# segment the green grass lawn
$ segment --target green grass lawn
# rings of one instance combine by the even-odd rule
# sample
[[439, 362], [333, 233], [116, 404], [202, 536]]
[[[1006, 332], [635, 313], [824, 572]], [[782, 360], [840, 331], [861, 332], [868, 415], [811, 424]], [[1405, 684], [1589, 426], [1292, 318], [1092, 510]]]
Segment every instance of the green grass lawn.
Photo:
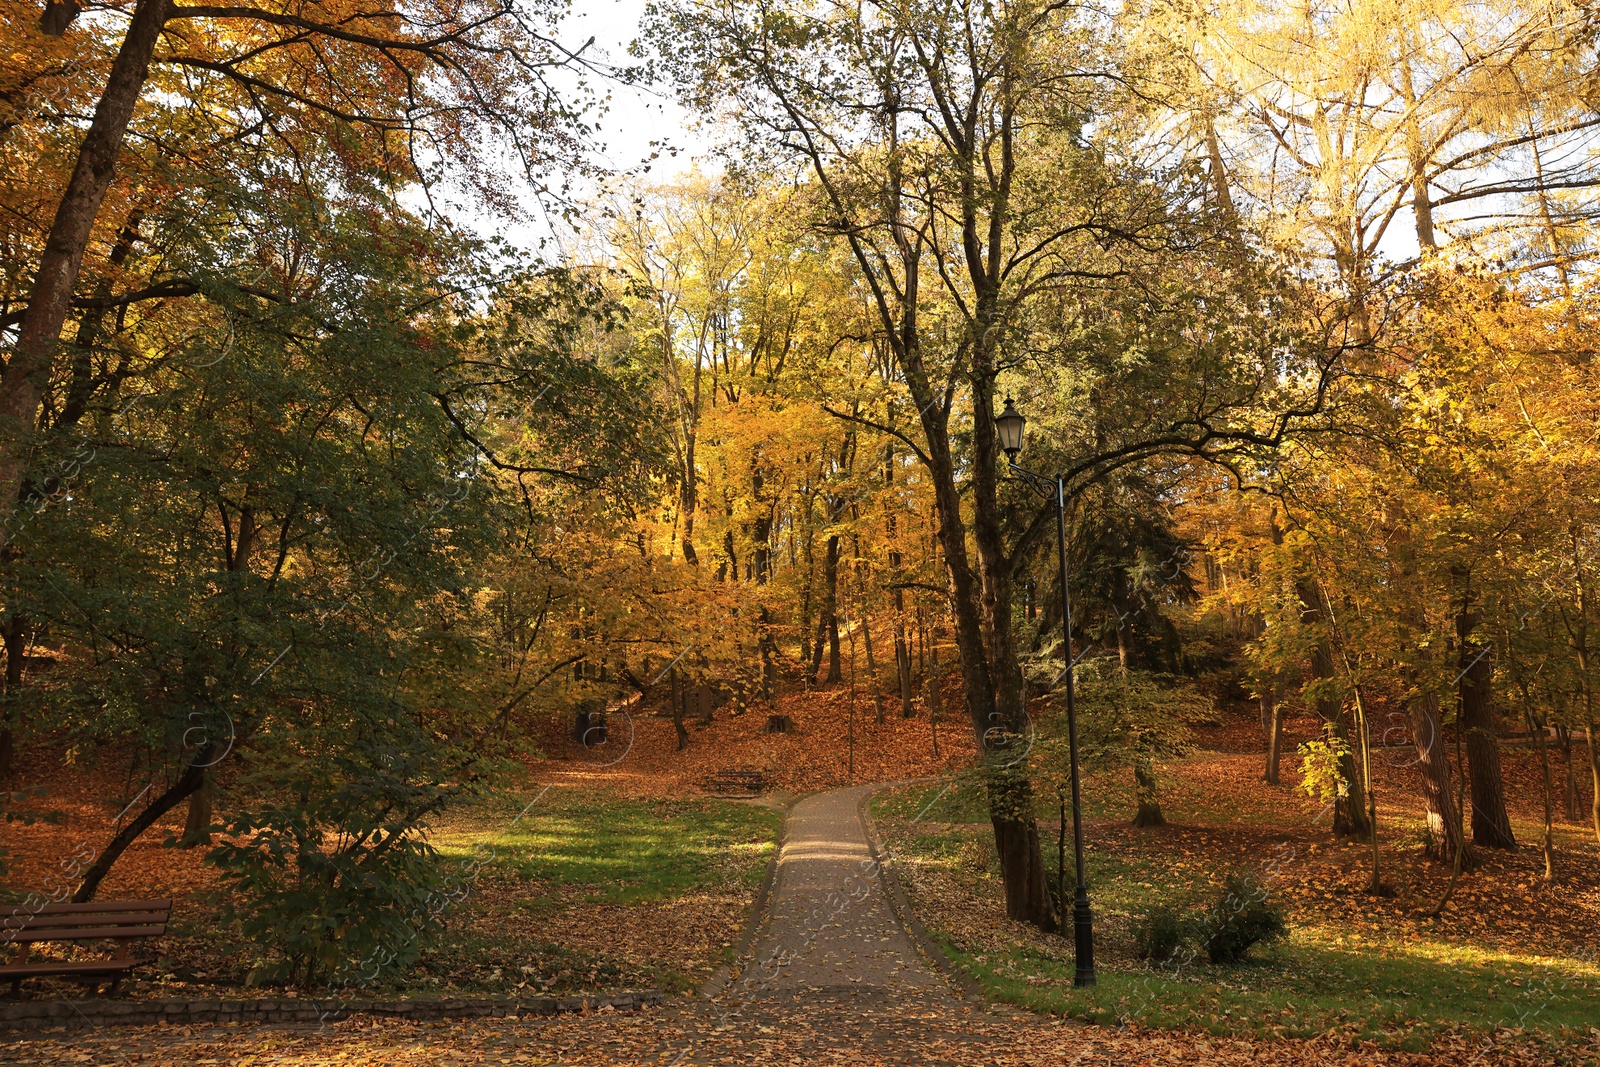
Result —
[[781, 816], [768, 808], [717, 800], [657, 801], [624, 800], [599, 792], [553, 789], [519, 819], [519, 808], [505, 806], [478, 814], [475, 827], [453, 827], [433, 838], [442, 858], [464, 863], [487, 857], [489, 865], [547, 886], [584, 886], [586, 901], [625, 904], [671, 899], [724, 880], [731, 864], [748, 887], [758, 886], [781, 825]]
[[1380, 955], [1368, 949], [1342, 949], [1296, 930], [1288, 942], [1259, 951], [1254, 961], [1220, 967], [1199, 959], [1162, 968], [1099, 963], [1095, 988], [1074, 989], [1070, 951], [1047, 955], [1023, 944], [997, 951], [962, 951], [945, 937], [947, 952], [994, 998], [1032, 1010], [1111, 1024], [1126, 1021], [1153, 1027], [1204, 1031], [1229, 1036], [1308, 1036], [1338, 1030], [1357, 1040], [1413, 1050], [1425, 1048], [1430, 1036], [1446, 1029], [1531, 1031], [1558, 1042], [1582, 1038], [1600, 1019], [1600, 977], [1595, 968], [1572, 961], [1539, 960], [1431, 945]]
[[[1212, 902], [1229, 861], [1216, 856], [1174, 854], [1169, 837], [1112, 836], [1087, 851], [1086, 865], [1097, 917], [1098, 985], [1075, 989], [1070, 941], [999, 922], [999, 883], [981, 796], [960, 787], [939, 796], [942, 785], [909, 787], [879, 795], [872, 809], [892, 851], [900, 856], [915, 908], [952, 959], [994, 998], [1040, 1012], [1110, 1023], [1123, 1022], [1236, 1036], [1305, 1036], [1332, 1031], [1393, 1048], [1420, 1049], [1440, 1030], [1526, 1030], [1541, 1040], [1568, 1045], [1600, 1027], [1600, 964], [1592, 953], [1524, 954], [1462, 936], [1451, 924], [1398, 923], [1391, 912], [1365, 924], [1363, 897], [1346, 895], [1344, 917], [1323, 913], [1317, 903], [1306, 904], [1293, 880], [1323, 877], [1312, 863], [1292, 870], [1280, 888], [1290, 894], [1290, 936], [1239, 965], [1213, 965], [1201, 954], [1158, 967], [1135, 958], [1131, 920], [1159, 902], [1192, 916]], [[1046, 842], [1047, 866], [1054, 868], [1054, 835]], [[1320, 846], [1317, 856], [1339, 855], [1337, 847]]]

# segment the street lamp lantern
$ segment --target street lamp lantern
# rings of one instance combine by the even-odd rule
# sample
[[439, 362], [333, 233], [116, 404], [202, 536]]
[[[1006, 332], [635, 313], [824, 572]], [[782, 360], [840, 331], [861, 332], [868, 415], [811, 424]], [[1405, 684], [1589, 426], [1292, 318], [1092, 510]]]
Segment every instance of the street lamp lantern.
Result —
[[1016, 410], [1011, 397], [1006, 397], [1004, 411], [994, 419], [998, 429], [1001, 447], [1013, 461], [1022, 447], [1026, 418]]
[[1011, 399], [1007, 398], [1003, 412], [995, 418], [1002, 448], [1008, 454], [1008, 468], [1042, 495], [1053, 498], [1057, 511], [1058, 548], [1063, 619], [1064, 695], [1067, 715], [1076, 882], [1073, 916], [1076, 963], [1074, 985], [1089, 986], [1096, 984], [1093, 944], [1093, 921], [1085, 874], [1078, 749], [1075, 706], [1071, 600], [1066, 552], [1065, 479], [1060, 473], [1049, 479], [1018, 466], [1014, 460], [1022, 445], [1025, 418], [1015, 408]]

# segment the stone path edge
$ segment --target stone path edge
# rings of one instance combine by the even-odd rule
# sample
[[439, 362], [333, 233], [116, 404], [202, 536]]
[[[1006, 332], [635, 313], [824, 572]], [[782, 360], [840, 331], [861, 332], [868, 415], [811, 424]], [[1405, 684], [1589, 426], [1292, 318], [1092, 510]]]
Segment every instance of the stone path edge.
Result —
[[729, 962], [722, 963], [696, 992], [700, 998], [710, 1000], [723, 991], [735, 975], [738, 969], [752, 949], [759, 931], [768, 919], [781, 855], [788, 838], [790, 814], [795, 806], [805, 796], [793, 796], [785, 798], [780, 828], [752, 909]]
[[871, 800], [883, 790], [939, 779], [917, 779], [901, 782], [882, 783], [863, 796], [859, 806], [859, 812], [881, 881], [887, 891], [892, 911], [924, 959], [943, 976], [960, 998], [981, 1005], [987, 1004], [988, 999], [981, 986], [951, 959], [941, 944], [932, 937], [916, 916], [896, 872], [892, 854], [884, 844], [871, 813]]
[[200, 1023], [316, 1023], [360, 1015], [425, 1021], [480, 1017], [535, 1017], [602, 1010], [633, 1011], [663, 1003], [663, 994], [655, 989], [604, 995], [547, 997], [410, 1000], [166, 1000], [132, 1001], [111, 999], [14, 1001], [0, 1001], [0, 1032], [107, 1025], [186, 1025]]

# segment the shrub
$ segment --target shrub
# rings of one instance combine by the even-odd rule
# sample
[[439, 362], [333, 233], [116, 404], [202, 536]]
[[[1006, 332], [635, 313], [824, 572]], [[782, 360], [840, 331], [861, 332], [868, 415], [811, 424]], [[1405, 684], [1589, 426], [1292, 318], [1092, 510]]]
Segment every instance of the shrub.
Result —
[[1265, 888], [1251, 875], [1236, 873], [1230, 876], [1219, 899], [1209, 912], [1205, 924], [1205, 948], [1212, 963], [1236, 963], [1244, 959], [1253, 946], [1281, 939], [1287, 931], [1278, 908], [1267, 901]]
[[1186, 933], [1186, 924], [1179, 914], [1171, 907], [1160, 905], [1153, 908], [1134, 925], [1137, 958], [1160, 962], [1171, 960], [1177, 954], [1183, 943]]
[[259, 946], [260, 956], [247, 979], [250, 984], [363, 986], [402, 975], [440, 930], [443, 912], [467, 891], [464, 885], [452, 885], [424, 835], [425, 820], [452, 799], [460, 787], [443, 784], [437, 765], [419, 745], [413, 748], [356, 746], [269, 765], [244, 781], [260, 798], [224, 827], [228, 835], [207, 857], [220, 870], [224, 920]]

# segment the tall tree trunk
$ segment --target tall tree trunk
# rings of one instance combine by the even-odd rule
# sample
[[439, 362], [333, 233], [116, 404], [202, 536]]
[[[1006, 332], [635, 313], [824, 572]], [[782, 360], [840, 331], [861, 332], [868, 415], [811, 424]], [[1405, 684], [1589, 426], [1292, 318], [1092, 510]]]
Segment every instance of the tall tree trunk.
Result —
[[[735, 583], [739, 582], [739, 564], [734, 541], [733, 531], [730, 527], [724, 531], [723, 541], [724, 561], [718, 568], [718, 580], [726, 580]], [[731, 504], [728, 516], [731, 520]]]
[[[892, 584], [893, 640], [902, 718], [913, 718], [911, 649], [907, 634], [907, 619], [904, 598], [904, 588], [900, 584], [903, 559], [898, 546], [898, 529], [896, 513], [890, 508], [887, 517], [888, 543], [888, 559]], [[885, 484], [890, 486], [894, 485], [894, 449], [891, 443], [885, 449]]]
[[1264, 778], [1267, 783], [1275, 785], [1280, 784], [1280, 774], [1283, 716], [1283, 704], [1275, 699], [1271, 693], [1262, 693], [1260, 699], [1263, 710], [1268, 720], [1266, 764]]
[[1422, 692], [1409, 702], [1408, 709], [1414, 744], [1422, 777], [1429, 854], [1442, 861], [1452, 861], [1458, 849], [1464, 847], [1460, 835], [1460, 821], [1451, 784], [1449, 757], [1439, 721], [1437, 696], [1431, 692]]
[[1555, 727], [1557, 734], [1557, 744], [1563, 755], [1564, 786], [1563, 793], [1565, 818], [1568, 822], [1577, 823], [1580, 817], [1578, 807], [1580, 789], [1576, 763], [1573, 758], [1573, 738], [1571, 729], [1563, 724], [1557, 723]]
[[[1422, 599], [1413, 596], [1409, 598], [1400, 618], [1408, 632], [1406, 641], [1417, 660], [1404, 671], [1404, 679], [1414, 692], [1406, 707], [1422, 778], [1428, 855], [1452, 863], [1459, 856], [1464, 868], [1472, 858], [1461, 833], [1461, 822], [1451, 781], [1449, 758], [1440, 723], [1438, 693], [1432, 686], [1428, 661], [1434, 645]], [[1403, 597], [1417, 588], [1415, 554], [1405, 527], [1395, 524], [1388, 528], [1397, 547], [1398, 562], [1392, 576], [1395, 587]]]
[[813, 678], [820, 663], [825, 638], [828, 657], [828, 671], [824, 682], [830, 684], [843, 681], [838, 612], [838, 576], [840, 553], [840, 538], [837, 534], [829, 536], [825, 551], [822, 610], [819, 622], [820, 632], [818, 643], [814, 651]]
[[857, 682], [856, 675], [856, 642], [854, 628], [849, 628], [848, 633], [850, 653], [849, 658], [848, 721], [848, 781], [853, 783], [855, 770], [855, 710]]
[[1418, 104], [1413, 85], [1413, 74], [1410, 61], [1402, 58], [1400, 84], [1401, 94], [1406, 106], [1404, 118], [1408, 159], [1410, 166], [1409, 184], [1411, 188], [1416, 238], [1421, 251], [1425, 254], [1437, 249], [1429, 181], [1427, 173], [1429, 162], [1419, 119]]
[[752, 549], [749, 578], [759, 585], [765, 584], [770, 580], [773, 555], [770, 542], [772, 523], [772, 501], [763, 495], [765, 480], [753, 457], [751, 476], [751, 493], [753, 505], [759, 506], [764, 505], [766, 509], [750, 523]]
[[1148, 666], [1139, 661], [1131, 624], [1138, 607], [1133, 600], [1129, 576], [1123, 568], [1118, 567], [1113, 570], [1110, 600], [1112, 609], [1117, 613], [1116, 637], [1119, 667], [1124, 674], [1131, 668]]
[[1588, 606], [1587, 585], [1582, 554], [1581, 528], [1574, 521], [1570, 528], [1571, 551], [1575, 570], [1575, 581], [1578, 597], [1576, 621], [1566, 619], [1570, 643], [1576, 655], [1591, 775], [1592, 792], [1591, 801], [1591, 815], [1596, 840], [1600, 843], [1600, 751], [1597, 751], [1595, 705], [1590, 667], [1590, 652], [1587, 641]]
[[[769, 708], [775, 705], [777, 684], [776, 645], [772, 632], [771, 613], [765, 604], [758, 611], [758, 643], [762, 667], [762, 696]], [[757, 585], [767, 585], [772, 578], [774, 555], [771, 544], [773, 513], [770, 507], [753, 522], [752, 537], [754, 548], [752, 555], [753, 579]], [[764, 479], [758, 467], [752, 470], [752, 492], [758, 501], [764, 487]]]
[[[75, 349], [69, 381], [61, 408], [52, 425], [52, 429], [59, 430], [76, 426], [88, 409], [96, 384], [93, 368], [94, 349], [104, 331], [105, 321], [111, 314], [109, 306], [86, 309], [80, 318], [74, 344]], [[144, 212], [136, 208], [131, 211], [119, 234], [108, 259], [111, 268], [120, 267], [126, 260], [138, 239]], [[109, 273], [98, 282], [94, 296], [101, 301], [108, 301], [113, 291]], [[108, 388], [114, 390], [119, 387], [121, 377], [113, 372]]]
[[1158, 785], [1154, 767], [1148, 760], [1140, 759], [1134, 763], [1134, 772], [1136, 785], [1136, 812], [1132, 822], [1135, 827], [1161, 826], [1166, 824], [1159, 802]]
[[696, 704], [697, 720], [700, 725], [708, 725], [714, 720], [714, 695], [710, 684], [702, 678], [697, 680], [694, 689], [694, 697]]
[[[1006, 761], [1016, 759], [1012, 739], [1022, 736], [1026, 718], [1010, 616], [1012, 560], [1005, 554], [997, 495], [999, 449], [993, 417], [993, 390], [1002, 317], [997, 303], [1001, 289], [1002, 255], [985, 256], [975, 170], [961, 172], [965, 190], [959, 223], [975, 293], [968, 319], [970, 365], [961, 371], [971, 389], [972, 449], [959, 478], [949, 430], [951, 391], [924, 362], [919, 321], [922, 244], [901, 218], [907, 193], [899, 152], [889, 151], [889, 174], [882, 190], [884, 217], [900, 270], [892, 301], [880, 296], [876, 303], [885, 337], [916, 408], [926, 446], [921, 456], [937, 509], [939, 542], [947, 575], [952, 620], [968, 714], [988, 779], [988, 794], [1009, 917], [1054, 930], [1055, 914], [1046, 885], [1029, 778]], [[845, 234], [853, 255], [880, 295], [892, 288], [883, 285], [883, 260], [870, 251], [859, 233]], [[983, 202], [995, 243], [1007, 231], [1008, 207], [1003, 196]], [[1006, 111], [1001, 189], [1009, 189], [1016, 156], [1011, 151], [1013, 113]], [[972, 502], [972, 542], [980, 558], [976, 570], [972, 564], [962, 507], [969, 489]], [[884, 116], [892, 145], [900, 119], [892, 110]], [[820, 176], [829, 168], [819, 155], [810, 157]], [[991, 742], [998, 728], [1005, 742], [998, 750]]]
[[1528, 120], [1529, 144], [1531, 151], [1541, 219], [1544, 224], [1551, 259], [1555, 265], [1564, 294], [1570, 300], [1573, 295], [1569, 264], [1551, 207], [1550, 190], [1545, 184], [1542, 155], [1534, 121], [1530, 115]]
[[941, 601], [937, 607], [924, 603], [924, 597], [919, 593], [914, 595], [917, 606], [917, 613], [919, 632], [919, 655], [917, 670], [919, 679], [925, 679], [931, 668], [931, 653], [939, 620], [939, 614], [944, 606]]
[[1370, 870], [1368, 892], [1374, 894], [1382, 893], [1376, 793], [1372, 772], [1370, 723], [1359, 685], [1353, 684], [1352, 688], [1357, 711], [1357, 727], [1360, 738], [1363, 774], [1367, 786], [1366, 790], [1367, 806], [1366, 811], [1369, 828], [1368, 840], [1370, 847]]
[[0, 708], [0, 780], [11, 775], [15, 758], [16, 703], [21, 689], [24, 659], [28, 642], [29, 626], [21, 616], [14, 616], [2, 630], [6, 657], [4, 698]]
[[870, 600], [867, 594], [865, 574], [861, 558], [859, 538], [853, 536], [853, 542], [859, 606], [858, 610], [868, 671], [868, 684], [871, 690], [875, 711], [875, 722], [880, 725], [886, 723], [886, 709], [871, 636], [868, 607]]
[[[1267, 735], [1267, 761], [1263, 779], [1270, 784], [1276, 785], [1280, 783], [1283, 716], [1281, 693], [1278, 679], [1274, 677], [1262, 680], [1262, 691], [1259, 697]], [[1278, 521], [1278, 512], [1275, 505], [1269, 513], [1268, 528], [1274, 546], [1281, 546], [1283, 542], [1282, 531]], [[1257, 626], [1264, 630], [1266, 620], [1258, 615]]]
[[[236, 524], [229, 522], [225, 505], [219, 504], [224, 534], [223, 552], [227, 571], [241, 578], [248, 576], [251, 558], [259, 532], [254, 519], [254, 508], [247, 504], [240, 507]], [[214, 774], [207, 768], [202, 770], [201, 785], [190, 794], [185, 826], [177, 845], [183, 848], [212, 844], [211, 826], [214, 820]]]
[[777, 646], [772, 631], [772, 621], [769, 609], [763, 605], [759, 612], [758, 619], [760, 626], [759, 646], [762, 663], [762, 681], [763, 697], [769, 708], [775, 706], [778, 683], [778, 671], [776, 658]]
[[1468, 762], [1472, 807], [1472, 839], [1476, 846], [1515, 850], [1516, 844], [1506, 809], [1499, 747], [1494, 725], [1491, 701], [1494, 665], [1490, 653], [1492, 646], [1479, 644], [1472, 638], [1481, 616], [1471, 610], [1470, 574], [1457, 568], [1456, 575], [1462, 586], [1461, 608], [1455, 619], [1458, 644], [1458, 687], [1463, 735]]
[[672, 709], [672, 719], [675, 731], [677, 751], [683, 751], [689, 744], [689, 734], [684, 723], [685, 687], [676, 667], [672, 667], [670, 674], [670, 685]]
[[213, 775], [208, 770], [202, 772], [202, 783], [190, 796], [185, 826], [177, 845], [180, 849], [212, 844], [211, 826], [213, 821], [215, 784]]
[[1591, 813], [1596, 839], [1600, 842], [1600, 745], [1597, 741], [1595, 723], [1591, 722], [1586, 727], [1586, 736], [1591, 776]]
[[[1311, 648], [1310, 661], [1314, 678], [1321, 684], [1315, 704], [1319, 717], [1330, 727], [1332, 735], [1345, 742], [1345, 751], [1339, 759], [1339, 773], [1349, 785], [1348, 793], [1335, 801], [1333, 828], [1335, 835], [1365, 838], [1371, 829], [1366, 816], [1365, 786], [1356, 764], [1348, 727], [1341, 700], [1330, 691], [1337, 674], [1330, 640], [1326, 633], [1319, 632]], [[1303, 625], [1320, 628], [1327, 619], [1327, 612], [1320, 589], [1310, 579], [1300, 579], [1296, 585]]]
[[[1023, 768], [1001, 766], [990, 771], [987, 784], [991, 823], [995, 837], [997, 858], [1001, 867], [1006, 897], [1008, 916], [1026, 919], [1047, 929], [1055, 929], [1055, 916], [1047, 885], [1036, 819], [1033, 815], [1033, 795], [1031, 782]], [[1037, 910], [1042, 902], [1050, 911], [1047, 921], [1041, 923], [1037, 917]]]
[[[975, 692], [971, 675], [966, 681], [975, 729], [988, 759], [1008, 762], [1012, 769], [992, 782], [990, 811], [1007, 892], [1008, 916], [1054, 932], [1057, 916], [1045, 875], [1027, 763], [1029, 726], [1022, 667], [1012, 613], [1018, 558], [1006, 551], [998, 495], [1002, 458], [994, 416], [995, 344], [1000, 330], [985, 328], [974, 339], [973, 371], [968, 377], [974, 409], [971, 470], [972, 538], [979, 564], [976, 587], [968, 586], [969, 600], [961, 595], [962, 582], [951, 576], [960, 634], [970, 626], [973, 662], [983, 680]], [[947, 530], [943, 545], [948, 569], [959, 549], [948, 535], [948, 514], [959, 511], [959, 496], [951, 491], [948, 505], [941, 511]], [[988, 740], [997, 725], [1005, 747], [996, 749]], [[996, 805], [995, 782], [1002, 783], [1007, 803]], [[979, 311], [977, 325], [985, 324], [985, 314]], [[965, 611], [972, 612], [967, 623], [960, 620]], [[969, 654], [963, 647], [964, 672]], [[965, 559], [965, 542], [958, 547]]]
[[1462, 731], [1458, 728], [1456, 732], [1457, 770], [1460, 776], [1460, 784], [1456, 798], [1457, 828], [1455, 836], [1458, 846], [1453, 852], [1452, 871], [1445, 890], [1438, 903], [1426, 914], [1428, 918], [1438, 918], [1449, 903], [1459, 883], [1460, 876], [1466, 867], [1469, 856], [1473, 854], [1465, 840], [1466, 834], [1463, 815], [1467, 803], [1466, 786], [1468, 773], [1465, 767], [1464, 760]]
[[818, 684], [818, 674], [827, 646], [827, 638], [829, 627], [828, 615], [824, 604], [819, 609], [809, 665], [808, 684]]
[[[23, 480], [23, 437], [34, 429], [41, 397], [47, 384], [95, 220], [112, 182], [126, 131], [148, 75], [149, 66], [168, 11], [168, 0], [138, 0], [123, 42], [116, 57], [49, 232], [30, 291], [19, 334], [0, 379], [0, 500], [16, 500]], [[9, 533], [0, 525], [0, 548], [4, 547]]]
[[1208, 107], [1205, 116], [1205, 136], [1208, 159], [1208, 173], [1219, 207], [1227, 219], [1234, 220], [1236, 216], [1235, 205], [1229, 187], [1227, 172], [1213, 118]]
[[941, 692], [942, 676], [939, 668], [937, 643], [939, 632], [938, 622], [936, 617], [930, 626], [928, 641], [928, 667], [925, 673], [925, 684], [927, 688], [926, 704], [928, 708], [933, 754], [936, 760], [940, 755], [937, 733], [942, 696]]
[[696, 454], [697, 434], [692, 425], [685, 433], [684, 464], [680, 494], [680, 509], [683, 520], [682, 549], [685, 561], [694, 566], [699, 564], [697, 551], [694, 541], [694, 529], [698, 500], [698, 485], [696, 467]]
[[[931, 450], [935, 463], [934, 483], [940, 506], [940, 542], [950, 582], [952, 615], [965, 695], [973, 731], [989, 773], [988, 798], [1009, 918], [1029, 922], [1049, 932], [1055, 929], [1055, 914], [1047, 887], [1033, 803], [1032, 784], [1026, 773], [1011, 766], [1026, 730], [1018, 661], [1010, 621], [1011, 592], [1008, 572], [996, 563], [988, 567], [981, 583], [968, 562], [965, 528], [948, 443]], [[998, 546], [998, 529], [976, 532], [977, 544]], [[992, 398], [980, 393], [974, 403], [989, 404]], [[990, 514], [987, 525], [998, 526], [996, 517]], [[980, 459], [974, 469], [987, 465]]]
[[[927, 443], [925, 462], [937, 509], [938, 539], [947, 573], [952, 617], [968, 714], [989, 778], [988, 794], [1009, 917], [1053, 931], [1055, 916], [1046, 884], [1029, 778], [1007, 763], [1016, 759], [1017, 741], [1024, 735], [1026, 719], [1010, 617], [1010, 564], [1000, 552], [999, 512], [995, 502], [997, 444], [992, 415], [992, 376], [972, 374], [973, 406], [984, 413], [975, 421], [975, 456], [971, 466], [974, 489], [974, 541], [984, 559], [981, 578], [971, 565], [962, 503], [943, 405], [935, 397], [915, 344], [906, 345], [904, 334], [898, 358], [918, 407]], [[914, 316], [914, 294], [907, 294], [906, 315]]]
[[801, 663], [810, 665], [810, 672], [806, 680], [807, 687], [814, 683], [821, 655], [813, 656], [814, 644], [812, 633], [812, 623], [816, 577], [814, 511], [814, 493], [809, 491], [804, 494], [804, 508], [802, 516], [805, 569], [801, 590], [799, 620], [799, 627], [801, 647]]
[[861, 616], [861, 627], [868, 671], [868, 683], [871, 688], [875, 712], [875, 722], [881, 725], [886, 722], [886, 708], [877, 668], [867, 615], [863, 612]]
[[902, 718], [914, 718], [912, 655], [907, 636], [904, 618], [903, 590], [896, 588], [894, 598], [897, 623], [894, 634], [898, 685], [899, 685]]

